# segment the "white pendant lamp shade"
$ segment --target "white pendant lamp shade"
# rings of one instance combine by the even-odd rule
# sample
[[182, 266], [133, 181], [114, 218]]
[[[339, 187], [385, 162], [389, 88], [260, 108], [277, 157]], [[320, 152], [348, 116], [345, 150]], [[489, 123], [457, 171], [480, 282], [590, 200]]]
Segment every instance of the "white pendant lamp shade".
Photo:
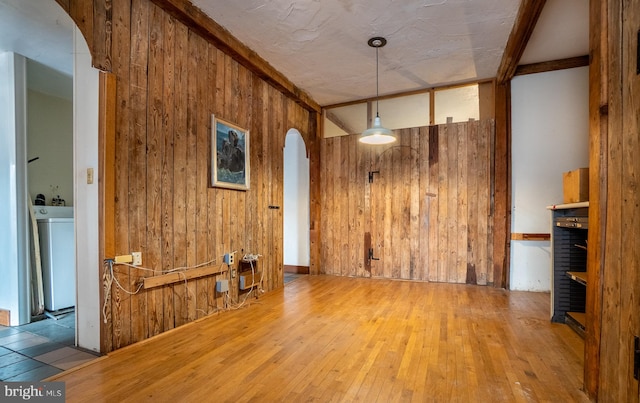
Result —
[[368, 45], [376, 49], [376, 116], [372, 127], [365, 130], [361, 135], [359, 141], [362, 143], [375, 145], [388, 144], [394, 142], [396, 139], [392, 131], [382, 126], [378, 111], [378, 103], [379, 93], [378, 86], [378, 48], [385, 46], [387, 42], [385, 38], [379, 37], [369, 38]]
[[393, 143], [396, 139], [392, 131], [386, 128], [381, 125], [381, 121], [379, 116], [376, 116], [372, 127], [365, 130], [362, 134], [359, 140], [361, 143], [368, 144], [379, 145]]

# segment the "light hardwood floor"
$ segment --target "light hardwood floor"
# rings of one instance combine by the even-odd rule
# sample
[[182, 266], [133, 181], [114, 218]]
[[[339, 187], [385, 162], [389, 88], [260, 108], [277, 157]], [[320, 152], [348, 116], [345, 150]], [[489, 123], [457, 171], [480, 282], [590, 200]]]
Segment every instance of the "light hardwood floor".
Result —
[[83, 367], [49, 379], [66, 382], [67, 401], [111, 402], [134, 401], [204, 402], [343, 401], [382, 402], [395, 401], [440, 402], [589, 402], [582, 390], [583, 342], [567, 325], [549, 323], [549, 293], [509, 292], [488, 287], [325, 276], [307, 276], [288, 284], [285, 288], [263, 296], [248, 307], [211, 316], [134, 345], [118, 350]]

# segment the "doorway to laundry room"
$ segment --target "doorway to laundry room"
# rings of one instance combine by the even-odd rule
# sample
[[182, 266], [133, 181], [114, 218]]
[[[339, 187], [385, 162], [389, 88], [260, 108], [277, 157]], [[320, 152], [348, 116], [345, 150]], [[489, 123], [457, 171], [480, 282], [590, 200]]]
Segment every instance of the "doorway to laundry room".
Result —
[[[18, 206], [0, 217], [0, 222], [17, 223], [10, 231], [11, 247], [0, 247], [15, 263], [0, 268], [0, 274], [6, 281], [1, 288], [0, 313], [6, 312], [0, 331], [0, 380], [39, 380], [97, 356], [85, 350], [99, 352], [99, 336], [98, 279], [92, 285], [78, 265], [89, 267], [86, 256], [97, 249], [97, 219], [86, 211], [97, 211], [97, 192], [87, 191], [73, 172], [97, 153], [97, 75], [91, 67], [90, 56], [84, 39], [69, 16], [54, 0], [44, 2], [37, 0], [0, 0], [0, 36], [7, 41], [0, 41], [0, 54], [3, 65], [2, 76], [14, 83], [15, 92], [1, 94], [3, 109], [13, 105], [16, 115], [14, 129], [3, 134], [3, 138], [16, 145], [12, 152], [0, 155], [1, 172], [11, 172], [6, 167], [15, 164], [13, 185], [2, 182], [0, 186], [10, 189], [8, 205]], [[77, 296], [76, 278], [86, 285]], [[85, 121], [95, 122], [95, 129], [83, 127]], [[82, 80], [82, 88], [74, 84], [74, 79]], [[83, 317], [78, 320], [78, 307], [82, 308]], [[77, 252], [76, 245], [79, 238], [82, 249]]]

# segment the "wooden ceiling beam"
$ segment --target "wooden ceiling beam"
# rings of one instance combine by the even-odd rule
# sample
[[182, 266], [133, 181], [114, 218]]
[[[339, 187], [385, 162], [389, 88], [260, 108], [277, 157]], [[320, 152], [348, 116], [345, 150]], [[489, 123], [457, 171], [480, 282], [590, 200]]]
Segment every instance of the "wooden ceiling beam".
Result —
[[544, 62], [522, 65], [518, 65], [514, 75], [522, 75], [539, 73], [581, 67], [589, 66], [589, 56], [587, 55], [575, 57]]
[[547, 0], [522, 0], [513, 28], [508, 39], [497, 75], [497, 80], [498, 84], [504, 84], [509, 81], [514, 77], [518, 64], [545, 4]]
[[188, 0], [151, 0], [158, 6], [212, 43], [212, 44], [232, 57], [245, 67], [308, 110], [320, 113], [321, 109], [318, 103], [314, 100], [304, 91], [295, 85], [255, 52], [238, 40], [226, 29], [217, 23]]

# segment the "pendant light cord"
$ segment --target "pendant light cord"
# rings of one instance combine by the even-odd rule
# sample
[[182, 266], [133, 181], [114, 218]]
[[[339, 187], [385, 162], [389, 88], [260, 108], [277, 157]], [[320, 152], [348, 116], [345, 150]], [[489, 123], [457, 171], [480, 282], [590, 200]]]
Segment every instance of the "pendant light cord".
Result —
[[378, 106], [379, 98], [379, 70], [378, 51], [379, 47], [376, 47], [376, 117], [379, 117], [379, 104]]

